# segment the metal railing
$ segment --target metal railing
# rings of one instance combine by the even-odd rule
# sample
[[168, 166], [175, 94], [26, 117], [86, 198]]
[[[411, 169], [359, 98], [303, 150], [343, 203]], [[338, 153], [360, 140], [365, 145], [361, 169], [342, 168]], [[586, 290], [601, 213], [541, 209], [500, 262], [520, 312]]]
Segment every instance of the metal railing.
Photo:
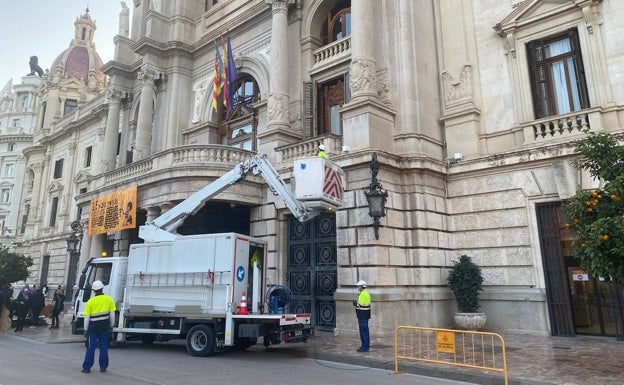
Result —
[[404, 326], [398, 326], [394, 333], [394, 347], [395, 373], [399, 373], [399, 360], [416, 361], [495, 371], [504, 374], [505, 385], [508, 385], [508, 379], [505, 342], [499, 334], [484, 332], [446, 329]]

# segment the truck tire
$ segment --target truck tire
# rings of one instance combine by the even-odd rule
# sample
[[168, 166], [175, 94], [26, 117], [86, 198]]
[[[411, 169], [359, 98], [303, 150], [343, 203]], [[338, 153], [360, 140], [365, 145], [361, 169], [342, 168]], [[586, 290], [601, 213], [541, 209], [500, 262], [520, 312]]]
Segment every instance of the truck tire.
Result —
[[209, 356], [214, 353], [215, 343], [215, 333], [213, 329], [205, 325], [195, 325], [189, 332], [186, 339], [187, 350], [192, 356], [203, 357]]

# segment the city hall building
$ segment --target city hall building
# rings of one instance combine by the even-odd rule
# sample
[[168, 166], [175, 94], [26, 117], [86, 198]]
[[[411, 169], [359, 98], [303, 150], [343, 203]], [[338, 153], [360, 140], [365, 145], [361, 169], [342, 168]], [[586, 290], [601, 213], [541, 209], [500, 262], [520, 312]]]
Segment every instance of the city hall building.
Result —
[[[622, 132], [624, 116], [624, 3], [614, 0], [194, 0], [180, 1], [132, 0], [121, 6], [114, 59], [103, 64], [92, 43], [97, 28], [88, 10], [76, 19], [73, 43], [51, 63], [40, 63], [46, 74], [27, 76], [5, 88], [0, 96], [0, 213], [3, 243], [35, 260], [28, 283], [74, 286], [84, 262], [105, 252], [110, 256], [128, 256], [129, 245], [140, 242], [138, 227], [151, 221], [257, 152], [265, 154], [286, 183], [292, 184], [294, 160], [314, 156], [322, 143], [330, 159], [345, 170], [344, 207], [299, 223], [261, 177], [248, 177], [213, 198], [178, 229], [179, 234], [238, 232], [267, 240], [269, 283], [288, 285], [296, 296], [290, 311], [311, 313], [317, 330], [347, 332], [358, 330], [352, 303], [358, 279], [367, 280], [372, 297], [372, 335], [390, 335], [397, 325], [450, 327], [457, 307], [446, 283], [449, 266], [463, 253], [480, 265], [486, 282], [480, 305], [487, 316], [486, 330], [560, 336], [583, 334], [623, 337], [622, 291], [605, 277], [588, 276], [573, 256], [570, 235], [560, 214], [560, 205], [580, 188], [596, 187], [599, 183], [574, 167], [574, 143], [589, 131]], [[133, 217], [123, 226], [94, 231], [95, 201], [130, 192]], [[372, 217], [366, 195], [372, 192], [388, 196], [383, 211]], [[76, 250], [68, 252], [68, 240], [76, 240]]]

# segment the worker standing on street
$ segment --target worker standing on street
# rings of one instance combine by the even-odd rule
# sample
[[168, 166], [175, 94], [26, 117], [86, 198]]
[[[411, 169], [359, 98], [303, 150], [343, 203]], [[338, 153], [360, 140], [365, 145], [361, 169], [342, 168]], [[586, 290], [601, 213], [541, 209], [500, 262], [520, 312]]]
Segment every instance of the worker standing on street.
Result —
[[324, 158], [324, 159], [328, 159], [328, 156], [325, 151], [325, 146], [322, 144], [321, 143], [318, 147], [319, 151], [317, 153], [317, 157]]
[[87, 347], [81, 371], [84, 373], [90, 373], [90, 370], [94, 363], [96, 345], [99, 343], [100, 354], [99, 355], [99, 366], [101, 372], [105, 372], [109, 364], [108, 350], [109, 336], [110, 330], [114, 326], [116, 306], [114, 300], [109, 296], [102, 292], [104, 287], [103, 283], [98, 280], [93, 282], [92, 286], [95, 296], [89, 299], [83, 312], [84, 318], [85, 337], [88, 338]]
[[370, 294], [367, 289], [367, 285], [365, 281], [361, 280], [357, 282], [357, 284], [359, 293], [357, 301], [353, 301], [356, 310], [356, 314], [358, 321], [359, 331], [361, 342], [361, 346], [357, 350], [357, 352], [368, 352], [370, 349], [370, 339], [368, 322], [371, 317], [371, 299]]

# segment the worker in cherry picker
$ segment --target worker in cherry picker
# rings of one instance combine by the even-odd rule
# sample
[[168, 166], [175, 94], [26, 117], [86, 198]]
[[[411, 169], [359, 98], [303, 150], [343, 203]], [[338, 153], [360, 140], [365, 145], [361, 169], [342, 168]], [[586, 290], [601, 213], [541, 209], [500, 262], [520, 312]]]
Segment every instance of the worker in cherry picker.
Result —
[[326, 152], [325, 153], [325, 148], [324, 144], [319, 144], [318, 148], [317, 157], [324, 158], [324, 159], [328, 159], [328, 156]]

